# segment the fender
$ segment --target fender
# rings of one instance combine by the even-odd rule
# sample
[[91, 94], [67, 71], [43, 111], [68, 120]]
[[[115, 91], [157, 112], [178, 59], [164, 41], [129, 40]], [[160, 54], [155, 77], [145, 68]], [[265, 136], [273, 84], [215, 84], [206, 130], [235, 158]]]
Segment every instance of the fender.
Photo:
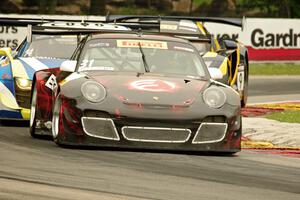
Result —
[[[47, 69], [36, 72], [34, 75], [33, 87], [35, 86], [36, 86], [37, 92], [37, 111], [36, 115], [37, 119], [43, 122], [51, 121], [52, 119], [52, 109], [54, 104], [56, 92], [50, 88], [45, 85], [51, 76], [51, 78], [59, 76], [60, 72], [59, 68], [53, 68], [51, 69]], [[32, 89], [33, 92], [33, 88]]]

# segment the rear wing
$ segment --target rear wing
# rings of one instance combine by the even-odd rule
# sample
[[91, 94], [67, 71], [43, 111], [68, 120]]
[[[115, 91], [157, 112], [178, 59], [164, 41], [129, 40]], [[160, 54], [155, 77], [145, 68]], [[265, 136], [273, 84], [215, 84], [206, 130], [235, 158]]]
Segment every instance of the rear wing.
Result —
[[[156, 35], [159, 33], [156, 31], [147, 31], [135, 30], [131, 31], [125, 30], [101, 30], [81, 29], [70, 29], [64, 28], [58, 29], [54, 27], [35, 26], [31, 28], [31, 33], [33, 34], [46, 35], [83, 35], [107, 33], [114, 34], [114, 33], [123, 34], [131, 34], [133, 33], [138, 35], [145, 34], [151, 34]], [[183, 33], [178, 33], [160, 32], [159, 35], [161, 35], [175, 37], [189, 40], [190, 41], [204, 41], [211, 42], [212, 36], [213, 35], [209, 35], [189, 34], [187, 37], [187, 34]]]
[[131, 20], [137, 20], [136, 22], [143, 23], [150, 24], [155, 24], [159, 23], [163, 20], [169, 20], [173, 21], [177, 20], [190, 20], [196, 22], [201, 22], [203, 23], [208, 22], [225, 24], [239, 27], [243, 29], [244, 24], [245, 20], [245, 17], [241, 18], [227, 18], [209, 17], [205, 17], [185, 16], [165, 16], [145, 15], [107, 15], [106, 18], [106, 22], [115, 23], [126, 23], [135, 22], [133, 21]]
[[60, 16], [50, 15], [39, 15], [41, 16], [30, 15], [0, 14], [0, 25], [5, 26], [17, 26], [38, 25], [43, 23], [59, 21], [72, 22], [79, 22], [86, 23], [90, 22], [97, 23], [118, 23], [124, 25], [129, 25], [131, 24], [133, 28], [138, 28], [138, 24], [140, 26], [151, 28], [158, 28], [161, 21], [171, 21], [188, 20], [196, 22], [201, 22], [203, 23], [208, 22], [226, 24], [235, 26], [239, 27], [243, 29], [245, 22], [245, 17], [241, 18], [229, 18], [207, 17], [181, 16], [177, 16], [143, 15], [117, 15], [97, 16], [70, 16], [64, 15]]
[[61, 21], [70, 22], [86, 22], [84, 23], [92, 22], [96, 23], [97, 22], [104, 22], [106, 21], [106, 17], [102, 16], [70, 16], [64, 15], [60, 16], [50, 15], [38, 15], [40, 16], [32, 15], [25, 15], [5, 14], [0, 14], [0, 25], [3, 26], [24, 26], [22, 27], [29, 25], [37, 25], [49, 22]]

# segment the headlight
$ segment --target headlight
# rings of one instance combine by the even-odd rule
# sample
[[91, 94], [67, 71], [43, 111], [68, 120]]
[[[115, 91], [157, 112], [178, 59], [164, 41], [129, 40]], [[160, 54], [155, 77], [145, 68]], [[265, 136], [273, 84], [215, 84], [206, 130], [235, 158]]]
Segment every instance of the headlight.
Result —
[[83, 96], [89, 101], [95, 103], [97, 103], [103, 100], [106, 96], [106, 91], [103, 85], [100, 84], [94, 81], [88, 81], [84, 83], [83, 83], [81, 87], [81, 91]]
[[23, 90], [30, 90], [32, 85], [32, 81], [27, 79], [21, 78], [15, 78], [17, 87]]
[[220, 88], [216, 87], [211, 87], [207, 89], [206, 89], [203, 94], [203, 98], [205, 103], [209, 106], [213, 108], [219, 108], [223, 106], [226, 100], [226, 96], [225, 94]]

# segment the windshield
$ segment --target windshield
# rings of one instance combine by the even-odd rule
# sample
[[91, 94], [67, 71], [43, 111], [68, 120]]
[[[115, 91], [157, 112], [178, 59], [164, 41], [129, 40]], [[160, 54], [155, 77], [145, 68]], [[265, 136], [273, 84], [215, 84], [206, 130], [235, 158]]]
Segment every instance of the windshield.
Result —
[[98, 70], [107, 71], [120, 71], [137, 72], [141, 73], [148, 72], [166, 74], [171, 74], [189, 76], [205, 76], [205, 69], [204, 71], [205, 64], [201, 61], [196, 49], [194, 49], [191, 45], [184, 43], [163, 41], [143, 40], [121, 39], [93, 39], [86, 44], [80, 59], [78, 71]]
[[51, 36], [33, 35], [32, 41], [29, 46], [23, 54], [22, 57], [28, 57], [47, 58], [55, 58], [68, 59], [71, 57], [77, 46], [77, 36]]

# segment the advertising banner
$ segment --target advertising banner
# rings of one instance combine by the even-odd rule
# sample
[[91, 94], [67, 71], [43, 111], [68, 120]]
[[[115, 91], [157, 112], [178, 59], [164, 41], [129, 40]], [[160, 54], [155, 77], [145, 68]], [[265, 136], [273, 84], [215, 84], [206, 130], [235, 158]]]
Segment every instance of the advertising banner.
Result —
[[214, 23], [206, 23], [205, 25], [208, 30], [213, 34], [218, 37], [228, 38], [237, 40], [243, 43], [248, 48], [249, 52], [249, 59], [253, 61], [300, 61], [300, 19], [286, 19], [250, 18], [246, 18], [243, 30], [237, 27], [226, 25]]

